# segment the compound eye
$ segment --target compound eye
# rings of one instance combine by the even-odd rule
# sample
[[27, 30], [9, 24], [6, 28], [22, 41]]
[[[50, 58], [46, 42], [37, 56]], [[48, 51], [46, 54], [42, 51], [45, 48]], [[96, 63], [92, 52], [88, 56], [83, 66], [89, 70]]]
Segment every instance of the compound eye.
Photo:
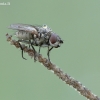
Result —
[[53, 44], [57, 42], [57, 35], [56, 34], [52, 34], [50, 38], [50, 42]]

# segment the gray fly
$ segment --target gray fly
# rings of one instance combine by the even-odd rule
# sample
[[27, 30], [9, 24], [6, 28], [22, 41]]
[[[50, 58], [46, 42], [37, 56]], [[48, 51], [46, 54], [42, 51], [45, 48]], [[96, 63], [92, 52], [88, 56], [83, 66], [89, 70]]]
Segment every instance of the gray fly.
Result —
[[[25, 59], [27, 59], [23, 57], [23, 50], [20, 44], [20, 42], [30, 44], [34, 51], [34, 55], [35, 54], [36, 51], [35, 50], [34, 46], [39, 46], [39, 54], [40, 52], [40, 48], [43, 47], [48, 47], [48, 51], [47, 53], [49, 61], [50, 61], [50, 59], [49, 55], [50, 51], [54, 48], [56, 48], [60, 47], [60, 46], [63, 42], [63, 40], [55, 33], [46, 25], [40, 26], [31, 25], [23, 24], [11, 24], [9, 28], [12, 29], [17, 30], [15, 33], [15, 34], [18, 39], [20, 47], [22, 51], [22, 58]], [[34, 60], [35, 60], [35, 56], [34, 56]]]

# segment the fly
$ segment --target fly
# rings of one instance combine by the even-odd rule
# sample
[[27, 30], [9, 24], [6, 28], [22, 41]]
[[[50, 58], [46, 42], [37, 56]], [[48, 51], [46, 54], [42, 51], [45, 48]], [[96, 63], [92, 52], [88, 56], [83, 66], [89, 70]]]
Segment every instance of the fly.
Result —
[[[46, 25], [40, 26], [31, 25], [23, 24], [11, 24], [9, 28], [10, 28], [18, 31], [16, 32], [15, 33], [15, 34], [18, 39], [20, 47], [22, 51], [22, 58], [25, 59], [27, 59], [23, 57], [23, 50], [20, 43], [21, 42], [31, 45], [32, 49], [33, 47], [34, 53], [35, 54], [36, 52], [34, 46], [39, 46], [39, 54], [40, 52], [40, 48], [43, 47], [48, 47], [48, 51], [47, 53], [49, 61], [50, 61], [50, 57], [49, 55], [50, 51], [54, 48], [56, 48], [60, 47], [60, 46], [63, 42], [63, 40], [55, 33]], [[34, 55], [34, 61], [35, 59], [36, 55], [35, 57]]]

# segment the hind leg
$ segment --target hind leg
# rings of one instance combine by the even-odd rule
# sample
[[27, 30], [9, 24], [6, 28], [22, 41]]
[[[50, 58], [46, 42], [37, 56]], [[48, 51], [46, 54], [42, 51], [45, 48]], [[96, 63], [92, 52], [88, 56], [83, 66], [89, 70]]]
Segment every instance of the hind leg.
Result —
[[27, 60], [28, 59], [24, 58], [23, 53], [23, 49], [19, 41], [18, 41], [20, 48], [22, 52], [21, 53], [23, 59]]

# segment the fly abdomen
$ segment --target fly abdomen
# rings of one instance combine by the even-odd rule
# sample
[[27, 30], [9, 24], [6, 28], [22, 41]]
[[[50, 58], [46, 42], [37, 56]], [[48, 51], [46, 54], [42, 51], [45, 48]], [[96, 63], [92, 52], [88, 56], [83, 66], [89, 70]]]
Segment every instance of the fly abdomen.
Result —
[[15, 34], [17, 38], [25, 40], [29, 40], [32, 39], [32, 34], [28, 32], [22, 31], [17, 31]]

